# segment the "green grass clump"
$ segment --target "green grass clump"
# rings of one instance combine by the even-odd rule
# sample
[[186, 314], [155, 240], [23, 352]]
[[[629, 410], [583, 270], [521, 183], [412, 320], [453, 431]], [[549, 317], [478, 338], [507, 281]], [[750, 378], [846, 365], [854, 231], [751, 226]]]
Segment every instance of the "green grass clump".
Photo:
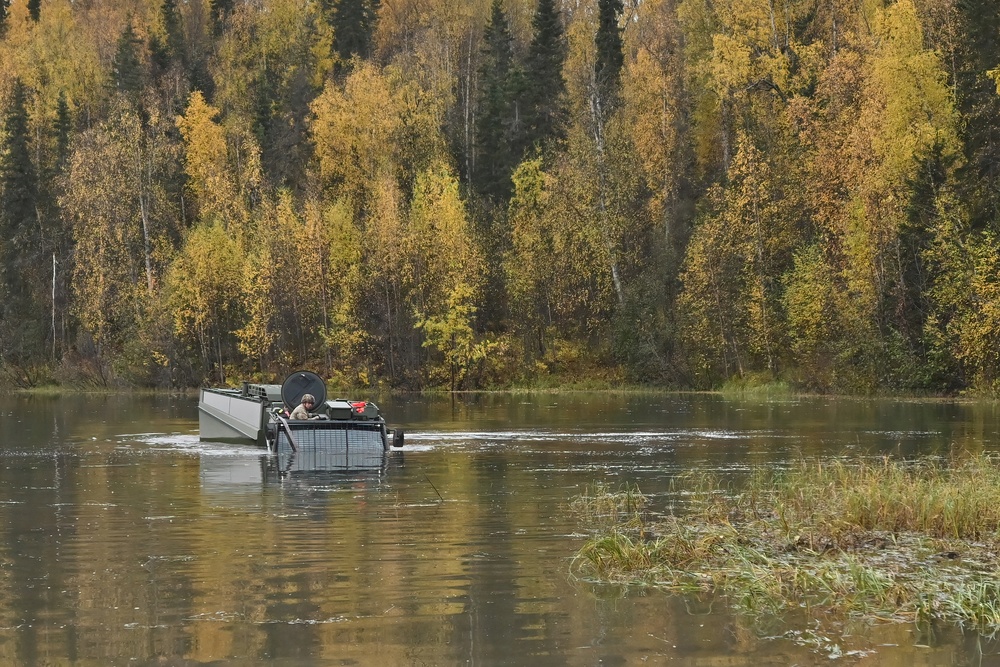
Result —
[[726, 595], [737, 608], [775, 613], [804, 608], [830, 613], [894, 620], [937, 620], [957, 623], [989, 632], [1000, 631], [1000, 571], [995, 555], [1000, 549], [1000, 505], [993, 500], [1000, 485], [1000, 460], [981, 455], [955, 460], [928, 459], [910, 462], [889, 459], [811, 462], [801, 461], [779, 474], [758, 469], [741, 488], [731, 488], [710, 475], [698, 474], [682, 477], [675, 486], [689, 504], [684, 515], [654, 516], [637, 486], [615, 491], [599, 485], [573, 501], [573, 507], [592, 534], [572, 562], [575, 574], [589, 579], [622, 583], [640, 582], [680, 591], [711, 591]]

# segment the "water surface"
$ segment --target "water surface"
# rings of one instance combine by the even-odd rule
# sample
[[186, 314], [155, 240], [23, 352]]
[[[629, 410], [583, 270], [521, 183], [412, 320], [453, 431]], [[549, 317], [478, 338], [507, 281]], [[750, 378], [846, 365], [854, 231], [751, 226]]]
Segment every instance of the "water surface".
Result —
[[594, 585], [571, 577], [570, 559], [585, 539], [566, 504], [594, 482], [638, 484], [662, 512], [680, 501], [670, 494], [670, 480], [682, 470], [707, 469], [737, 477], [756, 465], [779, 466], [798, 457], [947, 455], [955, 451], [996, 451], [999, 445], [997, 404], [935, 401], [881, 401], [818, 398], [757, 401], [698, 395], [567, 394], [395, 397], [379, 401], [389, 421], [407, 428], [407, 446], [373, 469], [287, 474], [257, 448], [199, 442], [195, 396], [116, 396], [0, 397], [0, 664], [143, 665], [754, 665], [769, 664], [1000, 665], [998, 643], [958, 629], [856, 623], [833, 632], [791, 620], [755, 619], [730, 613], [725, 600], [672, 596], [650, 589]]

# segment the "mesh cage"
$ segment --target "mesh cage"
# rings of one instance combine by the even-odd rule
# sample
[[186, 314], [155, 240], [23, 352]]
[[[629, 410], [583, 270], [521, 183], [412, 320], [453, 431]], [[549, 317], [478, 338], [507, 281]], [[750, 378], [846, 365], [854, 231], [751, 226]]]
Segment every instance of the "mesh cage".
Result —
[[381, 466], [386, 450], [381, 425], [377, 423], [337, 423], [318, 421], [289, 424], [298, 451], [293, 451], [284, 428], [278, 428], [276, 436], [276, 454], [283, 460], [294, 461], [293, 467], [297, 470], [338, 470]]

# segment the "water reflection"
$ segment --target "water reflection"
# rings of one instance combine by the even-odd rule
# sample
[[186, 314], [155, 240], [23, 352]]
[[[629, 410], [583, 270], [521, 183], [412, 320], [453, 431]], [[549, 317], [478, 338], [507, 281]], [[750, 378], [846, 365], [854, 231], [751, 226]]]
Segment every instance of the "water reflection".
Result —
[[671, 596], [654, 590], [595, 586], [572, 579], [568, 562], [582, 541], [566, 502], [594, 482], [639, 484], [665, 512], [675, 502], [670, 481], [681, 471], [706, 468], [738, 477], [755, 465], [781, 466], [800, 456], [815, 457], [946, 454], [958, 450], [997, 450], [997, 404], [816, 399], [758, 402], [692, 395], [564, 394], [531, 396], [387, 397], [378, 401], [393, 424], [407, 428], [407, 447], [377, 460], [312, 462], [271, 457], [258, 449], [199, 442], [195, 397], [84, 396], [0, 398], [0, 662], [7, 664], [426, 664], [552, 665], [651, 664], [713, 665], [798, 664], [960, 665], [997, 664], [996, 644], [955, 628], [851, 625], [831, 634], [806, 619], [753, 618], [732, 613], [726, 599]]

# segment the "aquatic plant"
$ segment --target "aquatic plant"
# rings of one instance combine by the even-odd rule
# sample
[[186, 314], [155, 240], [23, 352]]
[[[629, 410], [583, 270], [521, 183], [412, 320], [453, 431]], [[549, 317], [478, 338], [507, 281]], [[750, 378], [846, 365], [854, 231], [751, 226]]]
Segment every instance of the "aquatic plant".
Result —
[[725, 595], [733, 606], [747, 611], [779, 614], [794, 608], [885, 620], [936, 620], [956, 623], [990, 633], [1000, 631], [1000, 575], [995, 556], [1000, 548], [1000, 508], [992, 499], [1000, 485], [1000, 460], [987, 454], [960, 458], [905, 461], [888, 458], [824, 461], [798, 461], [783, 471], [755, 470], [738, 489], [707, 473], [684, 475], [675, 482], [675, 490], [685, 501], [684, 509], [656, 515], [637, 486], [615, 491], [598, 484], [570, 504], [592, 535], [573, 560], [573, 573], [591, 580], [661, 586], [678, 592], [709, 591]]

